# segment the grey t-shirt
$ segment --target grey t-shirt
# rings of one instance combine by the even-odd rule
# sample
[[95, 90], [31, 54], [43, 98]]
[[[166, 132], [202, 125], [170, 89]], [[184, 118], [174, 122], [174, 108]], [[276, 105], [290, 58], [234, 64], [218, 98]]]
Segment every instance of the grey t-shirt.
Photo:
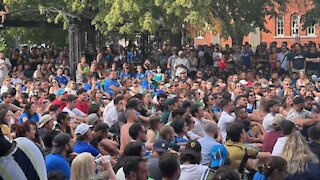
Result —
[[162, 178], [162, 177], [159, 166], [159, 159], [158, 157], [150, 156], [147, 163], [148, 167], [149, 177], [153, 178], [155, 180], [161, 180]]

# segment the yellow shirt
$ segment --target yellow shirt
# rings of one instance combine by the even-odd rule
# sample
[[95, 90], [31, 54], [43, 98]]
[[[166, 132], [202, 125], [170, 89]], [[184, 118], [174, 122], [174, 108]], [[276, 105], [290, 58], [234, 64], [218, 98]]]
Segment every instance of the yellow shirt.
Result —
[[231, 164], [231, 165], [235, 170], [239, 170], [241, 162], [244, 160], [246, 162], [248, 158], [254, 158], [257, 156], [258, 152], [258, 151], [252, 148], [248, 147], [244, 144], [240, 142], [233, 142], [229, 140], [225, 142], [225, 146], [228, 152], [229, 160]]

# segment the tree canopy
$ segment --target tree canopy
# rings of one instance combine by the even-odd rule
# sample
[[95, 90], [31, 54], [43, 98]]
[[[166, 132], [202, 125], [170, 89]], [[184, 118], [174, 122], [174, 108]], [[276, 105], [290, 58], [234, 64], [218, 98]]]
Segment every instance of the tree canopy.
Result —
[[[70, 20], [79, 18], [86, 19], [99, 31], [106, 34], [112, 31], [117, 31], [123, 33], [143, 32], [147, 31], [153, 33], [158, 30], [164, 29], [177, 32], [185, 29], [194, 34], [198, 34], [205, 31], [220, 32], [225, 37], [232, 37], [233, 43], [238, 44], [242, 43], [243, 37], [254, 31], [258, 27], [262, 30], [268, 32], [265, 26], [267, 20], [265, 17], [273, 17], [284, 10], [286, 3], [291, 0], [204, 0], [201, 1], [197, 0], [54, 0], [5, 0], [12, 12], [24, 10], [27, 14], [29, 8], [34, 7], [39, 10], [39, 14], [49, 22], [56, 23], [63, 22], [65, 28], [69, 25]], [[314, 8], [310, 10], [303, 18], [306, 25], [319, 23], [320, 17], [320, 0], [312, 0], [315, 4]], [[41, 18], [37, 16], [33, 18]]]

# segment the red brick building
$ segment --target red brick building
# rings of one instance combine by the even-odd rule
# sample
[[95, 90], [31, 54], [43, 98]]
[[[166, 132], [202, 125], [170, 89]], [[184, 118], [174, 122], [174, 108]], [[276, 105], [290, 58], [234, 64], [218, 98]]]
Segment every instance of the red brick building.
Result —
[[[302, 26], [301, 17], [306, 11], [312, 7], [312, 4], [303, 2], [305, 0], [300, 0], [302, 3], [297, 3], [293, 1], [287, 7], [286, 11], [280, 15], [276, 18], [269, 19], [269, 17], [266, 17], [267, 22], [266, 26], [270, 33], [261, 32], [257, 29], [256, 33], [251, 33], [244, 38], [244, 42], [249, 42], [253, 46], [257, 46], [261, 42], [265, 42], [269, 44], [275, 40], [280, 45], [284, 40], [290, 45], [296, 42], [303, 43], [301, 44], [311, 41], [315, 41], [318, 45], [320, 42], [320, 24], [313, 27], [309, 27], [304, 30]], [[195, 43], [199, 45], [208, 45], [212, 43], [217, 43], [223, 46], [226, 44], [231, 44], [231, 40], [229, 37], [228, 39], [220, 38], [220, 35], [213, 35], [210, 33], [205, 33], [205, 36], [195, 38]]]

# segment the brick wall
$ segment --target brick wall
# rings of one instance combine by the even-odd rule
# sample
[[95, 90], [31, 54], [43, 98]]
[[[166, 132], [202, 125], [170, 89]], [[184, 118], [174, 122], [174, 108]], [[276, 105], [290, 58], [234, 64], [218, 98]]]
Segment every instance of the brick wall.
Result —
[[[276, 36], [276, 22], [275, 18], [270, 19], [269, 17], [266, 17], [267, 24], [266, 25], [267, 29], [271, 32], [267, 33], [263, 32], [259, 32], [260, 36], [259, 42], [265, 42], [269, 44], [274, 41], [280, 44], [284, 41], [288, 42], [289, 46], [296, 42], [302, 43], [306, 43], [310, 41], [315, 41], [318, 45], [320, 42], [320, 25], [317, 25], [315, 29], [315, 35], [308, 35], [306, 30], [302, 30], [302, 23], [300, 23], [299, 34], [298, 39], [296, 35], [292, 35], [291, 30], [291, 18], [293, 14], [297, 14], [300, 18], [306, 11], [312, 7], [311, 1], [306, 3], [305, 0], [291, 0], [293, 2], [288, 5], [286, 10], [283, 14], [284, 18], [284, 35], [280, 36]], [[206, 33], [203, 40], [195, 40], [195, 44], [202, 45], [206, 44], [209, 45], [213, 40], [212, 36], [208, 35], [210, 33]], [[231, 38], [225, 39], [220, 37], [220, 42], [223, 47], [226, 44], [231, 44]], [[248, 36], [244, 38], [244, 42], [252, 42]]]

